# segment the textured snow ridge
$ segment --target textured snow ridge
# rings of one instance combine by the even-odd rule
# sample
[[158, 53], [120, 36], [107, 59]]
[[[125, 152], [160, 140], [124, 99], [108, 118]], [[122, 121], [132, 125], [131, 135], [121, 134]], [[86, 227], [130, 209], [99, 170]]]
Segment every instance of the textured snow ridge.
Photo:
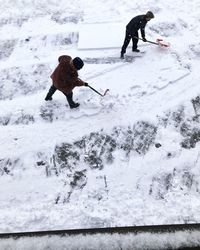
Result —
[[34, 238], [27, 237], [15, 239], [1, 239], [1, 249], [4, 250], [8, 249], [13, 250], [33, 250], [37, 245], [37, 249], [40, 250], [47, 249], [52, 250], [56, 249], [61, 250], [85, 249], [86, 250], [112, 250], [120, 249], [127, 250], [131, 249], [140, 250], [149, 249], [147, 250], [174, 249], [178, 249], [194, 247], [199, 246], [200, 240], [199, 231], [193, 232], [187, 231], [182, 232], [170, 233], [159, 234], [147, 233], [142, 233], [134, 234], [130, 233], [125, 235], [121, 234], [99, 234], [91, 235], [69, 236], [56, 236], [32, 237]]

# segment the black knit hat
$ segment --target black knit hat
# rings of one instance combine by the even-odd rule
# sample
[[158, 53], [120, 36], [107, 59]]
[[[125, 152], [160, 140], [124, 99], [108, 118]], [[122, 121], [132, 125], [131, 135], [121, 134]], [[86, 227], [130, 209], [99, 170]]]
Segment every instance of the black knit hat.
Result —
[[146, 13], [146, 17], [148, 18], [152, 18], [150, 19], [154, 18], [154, 16], [153, 12], [149, 11]]
[[76, 56], [73, 60], [73, 64], [76, 69], [79, 70], [84, 66], [84, 63], [81, 58], [77, 57]]

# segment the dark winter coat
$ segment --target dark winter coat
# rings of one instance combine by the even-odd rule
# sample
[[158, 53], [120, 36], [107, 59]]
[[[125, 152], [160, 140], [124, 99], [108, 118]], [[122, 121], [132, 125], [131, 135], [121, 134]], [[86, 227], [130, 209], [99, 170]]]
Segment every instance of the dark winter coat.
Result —
[[147, 15], [139, 15], [135, 17], [127, 24], [126, 28], [129, 33], [134, 36], [134, 35], [139, 29], [141, 30], [141, 34], [144, 39], [145, 37], [145, 27], [147, 23], [146, 16]]
[[54, 86], [59, 90], [66, 94], [70, 94], [68, 93], [72, 92], [73, 88], [77, 86], [82, 86], [85, 84], [82, 80], [78, 78], [78, 73], [76, 69], [73, 65], [72, 63], [72, 59], [70, 56], [66, 55], [63, 55], [58, 58], [59, 65], [58, 63], [58, 65], [54, 71], [51, 76], [53, 83]]

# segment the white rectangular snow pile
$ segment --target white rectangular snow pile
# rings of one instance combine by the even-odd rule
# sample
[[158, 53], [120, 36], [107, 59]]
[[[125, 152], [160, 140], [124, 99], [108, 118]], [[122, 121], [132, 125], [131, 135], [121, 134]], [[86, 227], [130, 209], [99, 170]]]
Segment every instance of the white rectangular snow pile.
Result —
[[125, 28], [126, 24], [122, 23], [96, 23], [94, 24], [82, 24], [79, 31], [79, 36], [78, 49], [93, 49], [118, 48], [122, 46], [124, 40], [125, 34]]

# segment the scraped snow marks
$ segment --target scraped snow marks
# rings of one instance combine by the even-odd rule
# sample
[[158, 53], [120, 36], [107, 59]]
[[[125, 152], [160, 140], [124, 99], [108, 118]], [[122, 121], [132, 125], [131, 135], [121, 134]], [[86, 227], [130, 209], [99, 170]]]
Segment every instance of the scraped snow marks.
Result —
[[172, 186], [172, 179], [173, 177], [171, 173], [167, 174], [167, 173], [159, 177], [160, 176], [153, 177], [151, 186], [150, 187], [149, 194], [154, 196], [155, 198], [160, 199], [164, 199], [168, 191], [170, 191], [170, 189]]
[[175, 128], [176, 127], [179, 127], [181, 125], [185, 118], [185, 115], [184, 106], [180, 106], [176, 111], [172, 111], [171, 113], [171, 117], [170, 117], [174, 123]]
[[7, 59], [8, 59], [8, 58], [12, 53], [16, 44], [17, 41], [15, 40], [1, 40], [0, 43], [0, 60]]
[[26, 125], [31, 124], [35, 122], [35, 120], [33, 116], [34, 115], [28, 114], [24, 113], [26, 112], [20, 111], [15, 114], [12, 114], [10, 118], [9, 124], [12, 125], [17, 125], [22, 124]]
[[134, 133], [134, 141], [133, 146], [134, 150], [140, 154], [145, 154], [149, 149], [149, 147], [153, 144], [154, 144], [157, 131], [157, 129], [153, 124], [149, 124], [148, 122], [141, 121], [143, 122], [139, 122], [133, 127]]
[[38, 60], [40, 59], [39, 53], [43, 58], [45, 54], [46, 55], [49, 55], [50, 50], [52, 50], [55, 46], [55, 50], [56, 49], [61, 46], [66, 45], [64, 46], [69, 45], [77, 43], [78, 39], [78, 32], [74, 31], [67, 31], [64, 33], [53, 34], [39, 35], [35, 35], [27, 36], [24, 40], [24, 38], [18, 42], [15, 53], [17, 57], [18, 52], [19, 54], [19, 49], [23, 47], [23, 57], [27, 56], [34, 59], [34, 56], [37, 56]]
[[143, 53], [138, 53], [137, 55], [133, 56], [125, 55], [124, 59], [122, 59], [118, 56], [119, 57], [113, 57], [115, 56], [111, 57], [110, 56], [108, 57], [86, 58], [84, 60], [85, 63], [92, 64], [108, 64], [124, 62], [130, 62], [130, 63], [136, 60], [135, 59], [135, 58], [142, 57]]
[[197, 144], [200, 140], [200, 131], [199, 127], [195, 127], [191, 128], [185, 127], [185, 131], [187, 128], [187, 134], [183, 140], [181, 144], [182, 147], [188, 149], [197, 147], [196, 146], [196, 142]]
[[70, 186], [73, 188], [77, 188], [82, 189], [87, 183], [87, 179], [85, 174], [86, 170], [82, 171], [75, 171], [75, 172], [73, 176], [73, 180], [70, 182]]
[[11, 25], [21, 27], [23, 23], [27, 21], [30, 18], [27, 16], [9, 16], [4, 18], [2, 18], [4, 17], [0, 18], [0, 27], [3, 27], [5, 25]]
[[77, 169], [84, 165], [92, 169], [103, 169], [104, 165], [113, 163], [115, 160], [113, 153], [117, 150], [125, 150], [127, 157], [132, 150], [140, 154], [145, 154], [149, 149], [150, 145], [154, 144], [156, 133], [156, 127], [153, 125], [143, 121], [136, 124], [132, 128], [128, 127], [128, 128], [125, 127], [121, 128], [115, 127], [111, 133], [112, 134], [106, 134], [102, 129], [102, 131], [90, 133], [89, 135], [83, 137], [79, 140], [74, 142], [73, 144], [65, 143], [56, 146], [55, 151], [53, 158], [53, 165], [56, 166], [56, 173], [58, 174], [64, 171], [69, 170]]
[[71, 170], [76, 167], [76, 163], [80, 160], [80, 155], [78, 151], [77, 152], [73, 144], [65, 143], [64, 143], [59, 146], [56, 146], [55, 151], [54, 157], [55, 162], [57, 162], [58, 163], [60, 167], [60, 171], [64, 170], [65, 169], [71, 169]]
[[196, 116], [200, 116], [200, 96], [197, 96], [197, 97], [191, 100], [194, 110], [194, 111], [196, 115]]
[[178, 68], [173, 72], [173, 76], [172, 78], [171, 69], [164, 70], [160, 72], [160, 75], [158, 79], [158, 82], [155, 83], [157, 84], [152, 87], [160, 91], [166, 88], [170, 85], [180, 81], [184, 79], [185, 78], [190, 75], [190, 71], [188, 69], [184, 68]]
[[[55, 160], [62, 166], [68, 166], [69, 169], [71, 169], [76, 166], [77, 166], [82, 162], [86, 163], [91, 169], [102, 169], [104, 165], [104, 161], [106, 163], [112, 163], [114, 158], [113, 157], [112, 153], [116, 148], [116, 142], [114, 138], [106, 134], [102, 131], [103, 132], [94, 132], [89, 135], [84, 137], [80, 140], [74, 142], [74, 147], [70, 144], [64, 144], [60, 147], [56, 147], [56, 155]], [[73, 160], [69, 163], [70, 156]]]
[[174, 22], [159, 22], [161, 23], [157, 23], [151, 26], [149, 26], [149, 29], [155, 32], [155, 33], [160, 35], [163, 36], [167, 37], [176, 35], [180, 33], [180, 29], [176, 23]]
[[22, 167], [22, 164], [19, 159], [15, 158], [17, 159], [3, 158], [5, 159], [0, 159], [0, 176], [6, 175], [10, 175], [13, 176], [13, 171], [16, 166], [19, 165]]
[[140, 154], [144, 154], [148, 151], [150, 146], [154, 144], [157, 131], [157, 129], [154, 125], [144, 121], [140, 121], [142, 122], [137, 122], [132, 128], [130, 127], [129, 126], [127, 130], [123, 129], [123, 130], [114, 129], [114, 132], [117, 133], [117, 138], [120, 138], [120, 142], [119, 139], [117, 141], [121, 148], [126, 152], [126, 156], [130, 156], [129, 155], [131, 151], [135, 151]]
[[174, 127], [179, 129], [181, 125], [184, 121], [186, 117], [185, 115], [185, 111], [184, 106], [180, 106], [175, 110], [170, 110], [166, 112], [165, 113], [162, 117], [159, 117], [159, 121], [160, 125], [166, 127], [170, 125], [173, 125]]
[[157, 199], [167, 199], [167, 195], [172, 195], [178, 192], [184, 193], [188, 195], [188, 193], [198, 192], [199, 194], [199, 182], [197, 178], [195, 178], [195, 175], [191, 173], [190, 169], [177, 170], [174, 168], [173, 172], [167, 173], [167, 172], [160, 175], [155, 176], [152, 180], [152, 184], [150, 185], [149, 194], [152, 195]]
[[70, 202], [70, 198], [71, 196], [74, 192], [82, 190], [87, 183], [87, 178], [85, 174], [86, 170], [81, 170], [83, 171], [76, 171], [72, 174], [70, 179], [68, 191], [62, 192], [58, 194], [55, 200], [55, 204], [62, 203], [66, 203]]
[[66, 111], [67, 113], [67, 108], [62, 102], [54, 101], [49, 101], [40, 107], [40, 115], [43, 120], [50, 122], [52, 122], [59, 119], [63, 119], [65, 116]]
[[93, 132], [72, 143], [64, 142], [56, 146], [53, 154], [50, 158], [42, 156], [38, 158], [37, 162], [42, 161], [41, 167], [46, 168], [46, 175], [51, 176], [53, 175], [63, 179], [63, 186], [55, 197], [55, 203], [66, 203], [70, 201], [74, 195], [82, 189], [87, 186], [88, 174], [92, 172], [98, 177], [96, 177], [99, 181], [103, 191], [95, 195], [94, 199], [101, 199], [108, 191], [106, 176], [100, 179], [98, 179], [99, 171], [103, 171], [104, 167], [119, 161], [117, 157], [120, 151], [124, 153], [124, 151], [128, 161], [131, 150], [144, 155], [149, 149], [150, 145], [154, 143], [156, 127], [146, 122], [140, 122], [131, 128], [129, 127], [114, 127], [110, 134], [106, 133], [102, 130], [98, 132]]
[[38, 91], [38, 90], [45, 89], [48, 83], [46, 79], [46, 75], [50, 75], [51, 71], [50, 67], [49, 65], [41, 64], [34, 64], [34, 65], [19, 67], [14, 67], [2, 69], [0, 72], [0, 100], [11, 99], [12, 99], [18, 96], [23, 95], [32, 94]]
[[66, 13], [57, 12], [53, 14], [51, 18], [54, 21], [60, 24], [73, 23], [77, 24], [78, 22], [83, 21], [83, 12], [72, 13], [71, 15], [66, 15]]
[[85, 157], [84, 161], [89, 164], [90, 168], [94, 169], [92, 168], [102, 169], [104, 165], [104, 161], [106, 163], [112, 163], [114, 159], [113, 155], [112, 154], [115, 149], [116, 149], [117, 145], [115, 140], [112, 136], [105, 134], [102, 132], [96, 132], [89, 134], [89, 137], [86, 137], [85, 146], [86, 144], [85, 153]]
[[177, 20], [179, 24], [182, 28], [188, 29], [188, 25], [189, 26], [187, 22], [186, 21], [186, 20], [179, 18]]
[[55, 44], [57, 48], [60, 45], [65, 45], [76, 44], [78, 41], [78, 32], [72, 32], [68, 33], [63, 35], [63, 34], [56, 35], [55, 40], [54, 39], [53, 44]]
[[193, 44], [189, 46], [190, 49], [193, 54], [196, 58], [199, 58], [200, 56], [200, 43], [196, 44]]
[[[199, 126], [200, 122], [199, 115], [196, 113], [196, 115], [190, 111], [189, 115], [185, 113], [185, 108], [184, 106], [180, 106], [174, 111], [169, 111], [161, 118], [159, 122], [162, 127], [163, 125], [166, 129], [169, 126], [173, 126], [175, 130], [179, 133], [180, 133], [181, 137], [180, 145], [181, 147], [186, 149], [195, 148], [197, 143], [200, 141], [200, 131]], [[195, 112], [200, 112], [199, 111], [199, 98], [197, 95], [196, 99], [192, 100], [194, 106]]]
[[[88, 228], [88, 224], [90, 228], [100, 228], [111, 227], [116, 223], [113, 223], [113, 217], [111, 216], [107, 216], [101, 217], [100, 214], [94, 214], [93, 212], [92, 216], [87, 213], [85, 213], [82, 218], [81, 223], [83, 226], [83, 228]], [[117, 239], [114, 243], [114, 241], [109, 245], [111, 246], [106, 246], [105, 241], [103, 240], [104, 242], [100, 243], [97, 248], [98, 249], [95, 249], [95, 246], [91, 246], [93, 247], [89, 249], [91, 250], [98, 250], [102, 249], [106, 250], [107, 249], [112, 250], [116, 249], [123, 250], [121, 249], [125, 250], [124, 246], [122, 247], [123, 243], [122, 245]], [[94, 199], [96, 200], [100, 197], [98, 196], [97, 195]], [[99, 242], [99, 235], [96, 240]], [[104, 194], [102, 195], [104, 196], [102, 199], [105, 197], [106, 199], [106, 195]], [[118, 246], [117, 246], [116, 242], [118, 242], [119, 243]], [[86, 249], [87, 249], [88, 245], [87, 247], [83, 247]], [[107, 208], [104, 209], [107, 210]], [[90, 246], [92, 245], [90, 244], [89, 244]], [[125, 249], [128, 250], [128, 249], [129, 248]]]
[[58, 101], [59, 100], [46, 101], [44, 104], [40, 106], [40, 110], [39, 114], [41, 118], [47, 122], [52, 122], [58, 120], [66, 120], [71, 119], [69, 118], [75, 119], [83, 117], [87, 117], [99, 114], [100, 111], [101, 113], [101, 110], [106, 110], [110, 108], [106, 105], [99, 105], [99, 101], [97, 104], [93, 103], [92, 104], [88, 101], [86, 101], [82, 100], [80, 103], [80, 107], [71, 110], [66, 100], [63, 95], [64, 100]]
[[75, 144], [63, 143], [63, 144], [56, 146], [54, 155], [53, 156], [53, 166], [49, 169], [48, 170], [49, 173], [54, 172], [57, 176], [62, 175], [62, 176], [66, 176], [64, 182], [65, 190], [58, 193], [58, 194], [55, 199], [55, 203], [57, 204], [61, 202], [61, 203], [65, 203], [70, 201], [70, 198], [72, 194], [75, 190], [82, 190], [87, 183], [86, 169], [81, 169], [80, 162], [81, 155], [80, 154], [76, 149], [76, 148]]
[[9, 113], [5, 114], [0, 115], [0, 125], [4, 126], [11, 125], [17, 125], [22, 124], [26, 125], [31, 124], [35, 122], [35, 119], [33, 114], [29, 113], [22, 109], [17, 110], [12, 112], [7, 112]]
[[10, 115], [5, 115], [7, 116], [1, 116], [0, 119], [0, 125], [7, 126], [9, 124], [10, 120]]

